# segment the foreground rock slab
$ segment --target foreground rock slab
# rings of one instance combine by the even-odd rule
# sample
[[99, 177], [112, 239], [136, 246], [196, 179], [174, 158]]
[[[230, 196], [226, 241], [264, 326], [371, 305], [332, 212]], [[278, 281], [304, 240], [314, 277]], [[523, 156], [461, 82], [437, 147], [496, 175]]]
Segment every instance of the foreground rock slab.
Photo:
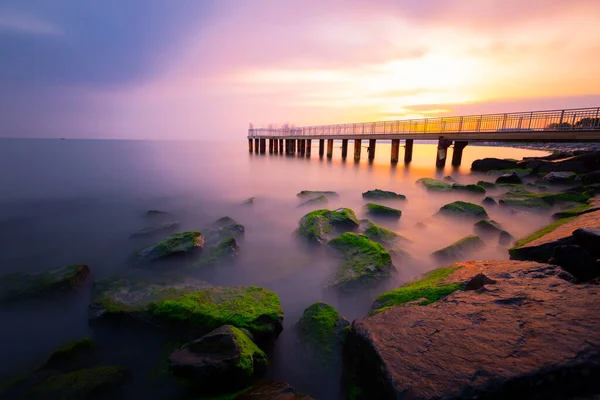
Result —
[[355, 320], [345, 344], [344, 354], [348, 365], [369, 398], [386, 399], [560, 399], [593, 394], [600, 390], [600, 315], [597, 304], [600, 286], [585, 284], [576, 285], [562, 278], [565, 274], [559, 267], [531, 262], [503, 261], [477, 261], [452, 264], [457, 268], [443, 283], [468, 282], [481, 273], [494, 282], [476, 290], [457, 291], [428, 306], [397, 306], [389, 308], [373, 316]]

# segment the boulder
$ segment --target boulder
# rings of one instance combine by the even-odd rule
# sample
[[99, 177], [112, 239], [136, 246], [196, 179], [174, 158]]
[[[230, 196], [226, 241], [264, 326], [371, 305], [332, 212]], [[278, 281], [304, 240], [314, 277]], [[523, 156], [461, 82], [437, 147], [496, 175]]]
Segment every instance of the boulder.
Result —
[[172, 221], [170, 222], [166, 222], [146, 228], [139, 231], [130, 235], [130, 237], [134, 237], [149, 236], [159, 233], [172, 230], [176, 228], [180, 225], [180, 221]]
[[255, 197], [251, 197], [247, 199], [243, 202], [242, 201], [242, 205], [253, 205], [255, 201], [256, 198]]
[[478, 194], [485, 194], [486, 192], [485, 188], [481, 186], [473, 184], [464, 185], [456, 183], [455, 183], [453, 184], [452, 185], [452, 189], [458, 191], [471, 193]]
[[555, 161], [543, 161], [537, 169], [541, 172], [573, 172], [579, 174], [583, 174], [598, 170], [600, 170], [600, 151], [593, 151], [571, 157]]
[[336, 233], [340, 233], [346, 231], [353, 231], [358, 228], [359, 224], [353, 211], [347, 208], [342, 208], [335, 210], [330, 210], [324, 209], [311, 212], [302, 217], [300, 221], [300, 226], [296, 231], [297, 235], [318, 243], [323, 243], [330, 239]]
[[497, 222], [492, 220], [480, 220], [474, 224], [474, 231], [476, 235], [483, 236], [489, 236], [487, 237], [495, 236], [499, 236], [503, 229], [501, 225]]
[[600, 388], [600, 313], [590, 311], [597, 309], [597, 285], [575, 285], [561, 278], [563, 273], [559, 267], [528, 262], [502, 261], [478, 261], [453, 264], [457, 269], [442, 281], [441, 285], [463, 284], [480, 273], [497, 282], [479, 290], [456, 290], [428, 306], [390, 307], [371, 316], [355, 320], [344, 344], [344, 356], [349, 376], [364, 390], [364, 398], [385, 400], [406, 398], [417, 399], [568, 399], [578, 395], [585, 397], [597, 393]]
[[574, 182], [577, 174], [570, 172], [551, 172], [545, 175], [542, 180], [550, 184], [569, 184]]
[[549, 263], [558, 265], [568, 272], [580, 282], [585, 282], [590, 281], [600, 276], [600, 265], [590, 255], [584, 248], [576, 245], [562, 245], [554, 248], [551, 258], [549, 259]]
[[340, 196], [334, 191], [313, 191], [303, 190], [297, 194], [297, 197], [313, 197], [324, 196], [329, 198], [338, 197]]
[[517, 161], [513, 160], [508, 160], [493, 158], [485, 158], [483, 159], [476, 160], [472, 163], [471, 170], [479, 172], [487, 172], [493, 170], [500, 170], [517, 168]]
[[438, 180], [431, 178], [422, 178], [418, 180], [417, 181], [418, 184], [422, 184], [428, 191], [451, 191], [452, 189], [452, 185], [448, 183]]
[[514, 244], [514, 237], [509, 233], [508, 232], [503, 230], [500, 234], [499, 237], [498, 241], [500, 245], [505, 246], [510, 246], [513, 242]]
[[317, 206], [328, 203], [328, 198], [322, 195], [305, 201], [299, 204], [299, 207], [310, 206]]
[[338, 252], [341, 256], [341, 260], [331, 284], [333, 286], [345, 291], [349, 291], [361, 288], [372, 287], [387, 279], [395, 272], [395, 268], [392, 262], [390, 254], [378, 243], [371, 240], [365, 235], [360, 235], [351, 232], [347, 232], [329, 241], [329, 246]]
[[238, 256], [240, 249], [236, 241], [233, 237], [228, 237], [220, 242], [218, 245], [204, 249], [197, 262], [193, 262], [193, 267], [205, 267], [224, 263], [232, 260]]
[[497, 203], [494, 198], [488, 196], [483, 199], [482, 204], [486, 205], [487, 206], [493, 206], [497, 205]]
[[491, 182], [483, 181], [479, 181], [478, 180], [477, 185], [482, 187], [485, 189], [494, 189], [496, 188], [496, 184]]
[[465, 260], [478, 250], [485, 247], [485, 243], [478, 236], [470, 235], [459, 240], [444, 248], [434, 252], [430, 255], [438, 261], [454, 261]]
[[597, 171], [593, 171], [586, 174], [582, 177], [582, 182], [584, 185], [599, 184], [600, 184], [600, 170], [595, 170]]
[[487, 213], [483, 207], [470, 203], [461, 201], [457, 201], [452, 203], [447, 204], [440, 208], [438, 214], [454, 217], [473, 218], [488, 218]]
[[498, 282], [488, 277], [482, 273], [479, 273], [472, 278], [464, 285], [463, 289], [466, 290], [479, 290], [485, 286], [486, 285], [491, 284], [495, 284]]
[[572, 234], [577, 244], [582, 247], [586, 250], [595, 258], [600, 258], [600, 227], [590, 227], [588, 228], [580, 228], [575, 230]]
[[343, 317], [330, 305], [323, 303], [314, 303], [305, 310], [302, 316], [296, 325], [299, 339], [302, 344], [305, 348], [311, 359], [321, 363], [328, 363], [336, 359], [338, 355], [341, 355], [341, 348], [342, 344], [350, 325], [348, 321]]
[[34, 273], [13, 273], [0, 277], [0, 304], [10, 302], [38, 297], [55, 295], [59, 294], [72, 292], [76, 290], [83, 284], [90, 273], [90, 268], [86, 265], [73, 265], [71, 266]]
[[96, 343], [91, 338], [87, 337], [77, 340], [68, 342], [53, 352], [41, 368], [42, 369], [47, 369], [63, 371], [71, 370], [85, 365], [93, 356], [97, 349]]
[[390, 191], [386, 191], [378, 189], [373, 189], [375, 190], [370, 190], [361, 194], [363, 198], [372, 199], [382, 199], [401, 200], [405, 200], [407, 196]]
[[245, 387], [255, 378], [265, 373], [268, 363], [266, 355], [242, 330], [230, 325], [224, 325], [185, 345], [171, 354], [169, 358], [169, 369], [174, 376], [186, 381], [191, 385], [200, 387], [205, 391], [210, 392], [237, 389]]
[[522, 184], [523, 182], [521, 178], [517, 173], [513, 171], [512, 173], [502, 175], [497, 178], [495, 182], [497, 184]]
[[204, 237], [200, 232], [194, 231], [189, 231], [187, 232], [175, 233], [157, 244], [144, 249], [137, 253], [137, 262], [148, 262], [155, 261], [175, 256], [179, 256], [191, 253], [201, 248], [204, 244]]
[[219, 245], [223, 240], [231, 238], [237, 239], [243, 236], [245, 232], [245, 227], [233, 218], [227, 216], [219, 219], [215, 222], [213, 227], [201, 230], [205, 240], [204, 245], [204, 249]]
[[305, 394], [297, 393], [288, 383], [279, 381], [266, 380], [244, 391], [233, 399], [236, 400], [314, 400], [314, 399]]
[[368, 220], [360, 220], [360, 232], [365, 235], [370, 239], [381, 244], [389, 244], [393, 243], [398, 240], [407, 240], [398, 235], [394, 232], [390, 230], [378, 225], [367, 219]]
[[397, 219], [401, 217], [402, 211], [397, 209], [378, 204], [374, 203], [366, 203], [366, 209], [368, 213], [374, 216], [383, 217], [393, 218]]

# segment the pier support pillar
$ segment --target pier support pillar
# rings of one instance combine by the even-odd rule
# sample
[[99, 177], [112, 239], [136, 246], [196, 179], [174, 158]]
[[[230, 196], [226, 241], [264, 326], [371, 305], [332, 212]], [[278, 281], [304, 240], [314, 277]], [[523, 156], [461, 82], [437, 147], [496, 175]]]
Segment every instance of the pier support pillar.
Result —
[[398, 139], [392, 139], [391, 142], [391, 163], [397, 163], [399, 158], [399, 148], [400, 140]]
[[279, 139], [279, 143], [280, 155], [283, 155], [284, 153], [284, 139]]
[[359, 161], [361, 156], [361, 139], [355, 139], [354, 142], [354, 159], [355, 161]]
[[323, 157], [324, 153], [324, 139], [319, 139], [319, 156], [322, 157]]
[[333, 150], [333, 139], [328, 139], [327, 142], [327, 158], [332, 158]]
[[368, 154], [368, 158], [371, 162], [374, 159], [375, 155], [376, 143], [376, 139], [370, 139], [369, 141]]
[[413, 150], [414, 139], [406, 139], [405, 143], [405, 147], [404, 162], [409, 164], [412, 160]]
[[305, 154], [305, 140], [303, 139], [298, 139], [298, 151], [299, 155], [304, 156]]
[[269, 153], [272, 154], [273, 154], [274, 150], [274, 139], [269, 139]]
[[286, 155], [290, 155], [291, 153], [291, 140], [287, 139], [285, 139], [285, 153]]
[[468, 142], [466, 141], [456, 141], [455, 140], [453, 149], [452, 166], [460, 166], [461, 164], [463, 152], [464, 148], [467, 146]]
[[276, 155], [279, 151], [279, 140], [277, 139], [272, 139], [272, 140], [274, 143], [273, 148], [274, 146], [274, 153], [276, 153]]
[[251, 154], [253, 151], [253, 139], [248, 139], [249, 151]]
[[265, 154], [266, 150], [266, 139], [260, 139], [260, 154]]
[[312, 145], [311, 143], [311, 139], [306, 139], [306, 156], [310, 158]]
[[255, 140], [255, 144], [254, 149], [256, 154], [257, 153], [258, 155], [259, 151], [260, 143], [259, 143], [260, 141], [257, 137]]
[[348, 139], [342, 139], [342, 159], [344, 159], [344, 161], [347, 157], [348, 145]]
[[452, 143], [453, 142], [442, 138], [440, 138], [438, 142], [437, 152], [436, 159], [436, 167], [441, 168], [443, 168], [445, 165], [447, 157], [447, 150], [448, 148]]

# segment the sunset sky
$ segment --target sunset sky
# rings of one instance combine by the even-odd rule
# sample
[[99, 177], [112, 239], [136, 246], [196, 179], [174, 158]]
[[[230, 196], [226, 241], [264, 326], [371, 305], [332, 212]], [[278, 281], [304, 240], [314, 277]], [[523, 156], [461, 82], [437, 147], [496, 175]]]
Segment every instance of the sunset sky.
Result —
[[0, 4], [0, 136], [151, 139], [232, 139], [245, 137], [249, 121], [258, 127], [274, 124], [308, 125], [431, 116], [600, 106], [600, 1], [596, 0], [263, 0], [112, 0], [94, 1], [68, 0], [3, 0]]

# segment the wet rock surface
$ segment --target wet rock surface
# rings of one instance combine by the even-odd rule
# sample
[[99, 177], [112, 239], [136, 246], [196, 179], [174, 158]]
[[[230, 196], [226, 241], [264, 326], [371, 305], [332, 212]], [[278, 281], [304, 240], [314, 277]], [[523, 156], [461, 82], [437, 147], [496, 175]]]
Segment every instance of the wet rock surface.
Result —
[[521, 184], [524, 182], [521, 178], [515, 171], [512, 172], [508, 174], [504, 174], [498, 177], [495, 182], [497, 184]]
[[268, 380], [257, 384], [233, 399], [238, 400], [314, 400], [313, 398], [307, 395], [295, 392], [295, 389], [285, 382]]
[[517, 168], [517, 161], [494, 158], [486, 158], [484, 159], [476, 160], [472, 163], [471, 170], [479, 172], [488, 172], [492, 170], [501, 170], [508, 169]]

